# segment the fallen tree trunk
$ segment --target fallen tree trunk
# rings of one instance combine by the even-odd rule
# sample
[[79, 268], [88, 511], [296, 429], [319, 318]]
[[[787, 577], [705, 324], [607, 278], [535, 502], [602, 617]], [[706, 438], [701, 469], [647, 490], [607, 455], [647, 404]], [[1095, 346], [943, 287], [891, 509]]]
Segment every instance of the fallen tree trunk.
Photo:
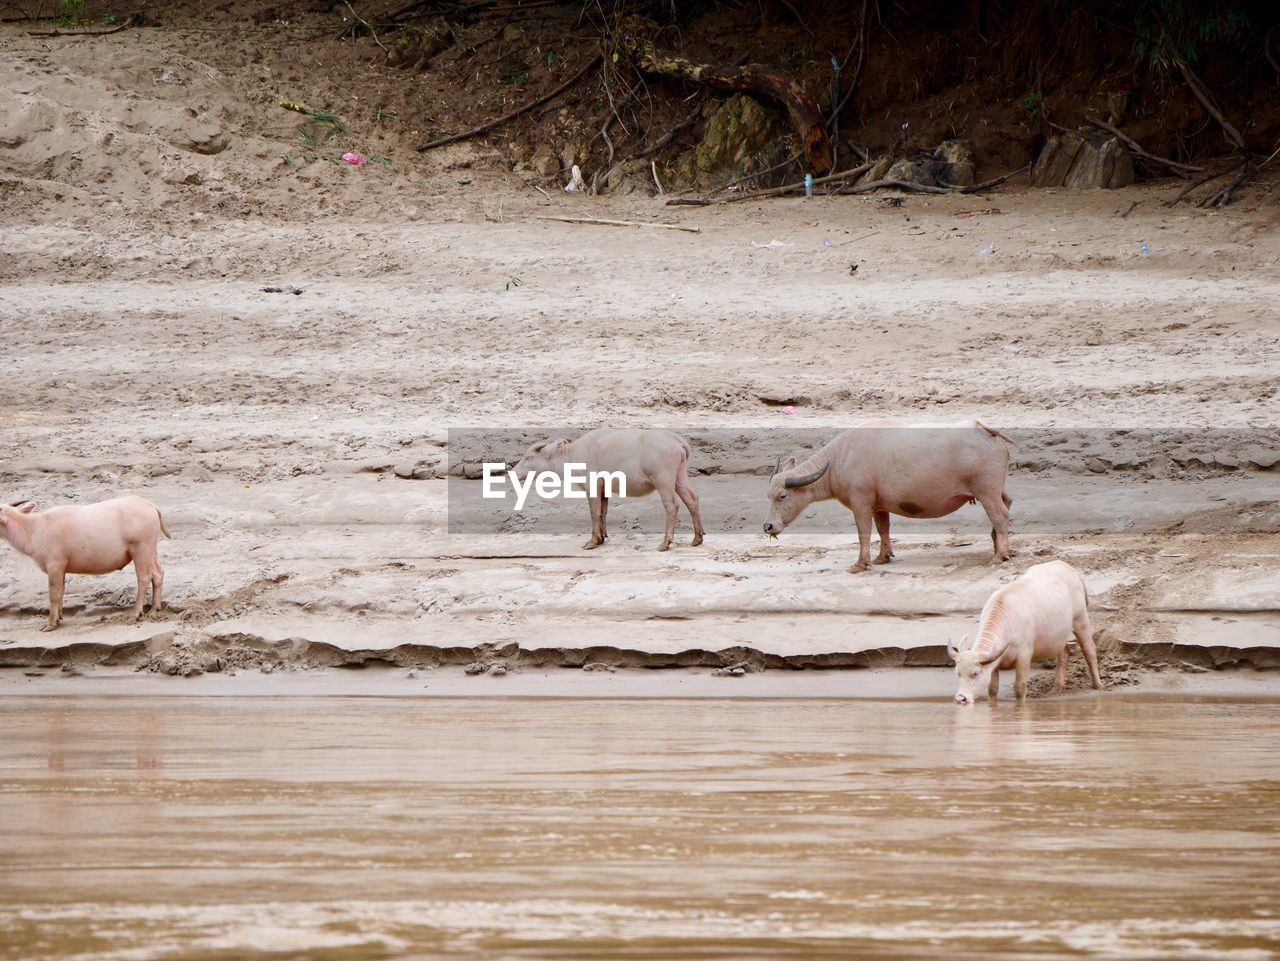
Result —
[[757, 64], [737, 66], [695, 63], [669, 52], [661, 51], [650, 44], [644, 44], [636, 63], [641, 70], [659, 75], [688, 80], [721, 90], [758, 93], [779, 101], [784, 105], [800, 137], [808, 167], [812, 173], [824, 173], [832, 167], [831, 144], [817, 103], [801, 81], [778, 70]]

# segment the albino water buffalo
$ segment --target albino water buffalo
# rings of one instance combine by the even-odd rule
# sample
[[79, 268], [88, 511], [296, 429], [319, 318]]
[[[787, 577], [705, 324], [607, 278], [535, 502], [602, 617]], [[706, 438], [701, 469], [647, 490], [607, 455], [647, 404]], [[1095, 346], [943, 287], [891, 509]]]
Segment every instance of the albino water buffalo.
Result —
[[1009, 557], [1008, 532], [1010, 499], [1004, 490], [1008, 461], [1007, 436], [975, 419], [948, 425], [912, 425], [890, 420], [871, 420], [845, 431], [801, 464], [792, 457], [778, 464], [769, 487], [770, 510], [763, 531], [776, 536], [811, 504], [834, 498], [852, 511], [859, 536], [859, 558], [850, 573], [866, 571], [870, 557], [871, 530], [873, 522], [881, 540], [877, 564], [887, 564], [893, 556], [890, 536], [890, 514], [914, 518], [937, 518], [950, 514], [965, 504], [980, 503], [991, 521], [994, 556], [1002, 562]]
[[133, 561], [137, 580], [137, 596], [130, 619], [136, 623], [143, 611], [148, 582], [151, 588], [151, 612], [161, 609], [163, 576], [157, 549], [159, 535], [170, 536], [154, 503], [137, 496], [126, 496], [91, 505], [57, 507], [41, 513], [34, 513], [36, 505], [28, 500], [0, 505], [0, 533], [17, 551], [31, 558], [48, 576], [50, 607], [46, 631], [54, 630], [60, 622], [66, 574], [105, 574], [120, 570]]
[[[666, 514], [665, 534], [658, 550], [667, 551], [674, 537], [678, 510], [677, 498], [684, 503], [692, 518], [694, 533], [691, 546], [701, 545], [704, 533], [697, 496], [688, 482], [687, 467], [690, 448], [686, 440], [673, 432], [656, 429], [596, 429], [572, 441], [564, 439], [535, 444], [510, 472], [521, 477], [528, 472], [559, 471], [567, 464], [584, 464], [587, 472], [614, 472], [625, 476], [627, 498], [643, 496], [657, 490]], [[592, 549], [603, 543], [607, 536], [608, 489], [603, 481], [587, 492], [591, 521], [591, 536], [583, 548]]]
[[1064, 561], [1053, 561], [1032, 566], [1021, 577], [995, 591], [982, 609], [976, 641], [971, 642], [967, 633], [957, 645], [947, 644], [959, 681], [955, 702], [960, 705], [973, 705], [985, 683], [988, 697], [993, 700], [997, 697], [1000, 670], [1015, 669], [1015, 692], [1018, 702], [1024, 701], [1031, 662], [1056, 658], [1056, 694], [1064, 689], [1068, 660], [1068, 638], [1073, 636], [1084, 654], [1095, 690], [1102, 688], [1087, 608], [1089, 594], [1080, 574]]

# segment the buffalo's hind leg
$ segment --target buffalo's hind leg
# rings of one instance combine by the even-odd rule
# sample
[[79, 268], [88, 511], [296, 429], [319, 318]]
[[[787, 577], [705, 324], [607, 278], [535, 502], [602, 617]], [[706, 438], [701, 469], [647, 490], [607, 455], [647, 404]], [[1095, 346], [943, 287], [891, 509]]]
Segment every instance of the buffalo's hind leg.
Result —
[[584, 550], [590, 550], [599, 546], [603, 542], [602, 525], [603, 527], [600, 499], [589, 493], [588, 498], [588, 503], [591, 519], [591, 534], [589, 539], [584, 545]]
[[670, 487], [660, 487], [659, 491], [666, 517], [664, 536], [658, 550], [667, 552], [674, 537], [678, 513], [678, 508], [674, 485]]
[[144, 602], [149, 588], [151, 595], [150, 613], [158, 612], [162, 605], [163, 572], [155, 545], [144, 542], [132, 545], [131, 552], [138, 588], [138, 595], [131, 615], [134, 622], [140, 619], [144, 610]]
[[136, 623], [142, 618], [148, 593], [151, 589], [150, 566], [147, 557], [134, 554], [133, 559], [137, 589], [136, 598], [129, 616], [130, 623]]
[[1010, 516], [1009, 507], [1011, 500], [1002, 492], [998, 498], [987, 495], [979, 495], [978, 499], [988, 516], [992, 526], [991, 534], [995, 559], [1002, 562], [1008, 560], [1010, 553], [1008, 539], [1008, 529]]
[[1087, 611], [1082, 611], [1080, 615], [1073, 623], [1073, 634], [1082, 651], [1090, 673], [1092, 687], [1096, 690], [1102, 690], [1104, 686], [1099, 671], [1096, 646], [1092, 637], [1091, 627]]
[[886, 511], [876, 511], [874, 515], [874, 521], [880, 542], [880, 551], [873, 563], [878, 564], [887, 564], [895, 556], [893, 552], [890, 537], [890, 514]]
[[607, 531], [607, 515], [609, 504], [609, 499], [606, 492], [607, 488], [603, 480], [602, 479], [599, 490], [600, 498], [600, 534], [601, 542], [606, 541], [608, 536]]
[[704, 530], [700, 513], [698, 498], [688, 481], [687, 472], [682, 467], [675, 480], [675, 491], [680, 500], [684, 503], [690, 514], [694, 528], [694, 536], [689, 546], [698, 546], [703, 542]]

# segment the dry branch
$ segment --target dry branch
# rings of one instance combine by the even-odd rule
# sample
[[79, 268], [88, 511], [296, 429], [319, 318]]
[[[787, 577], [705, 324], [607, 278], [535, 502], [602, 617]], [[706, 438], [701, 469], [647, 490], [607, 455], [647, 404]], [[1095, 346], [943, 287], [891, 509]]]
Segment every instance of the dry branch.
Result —
[[621, 220], [603, 219], [588, 217], [551, 216], [540, 216], [535, 219], [547, 221], [553, 221], [576, 224], [667, 229], [695, 233], [700, 233], [701, 229], [695, 226], [691, 226]]
[[1195, 189], [1247, 166], [1247, 159], [1242, 159], [1223, 170], [1209, 174], [1189, 184], [1180, 191], [1177, 196], [1172, 199], [1163, 202], [1164, 206], [1172, 207], [1180, 202]]
[[1247, 154], [1248, 152], [1241, 134], [1225, 117], [1213, 101], [1206, 88], [1188, 64], [1180, 57], [1174, 57], [1175, 62], [1193, 93], [1242, 153]]
[[[835, 130], [839, 115], [847, 102], [857, 89], [863, 70], [865, 62], [869, 6], [869, 0], [863, 0], [860, 17], [858, 37], [856, 41], [858, 45], [858, 58], [852, 79], [848, 88], [833, 108], [830, 117], [830, 124]], [[850, 55], [846, 54], [845, 63]], [[843, 61], [841, 67], [845, 66]]]
[[39, 37], [103, 36], [118, 33], [135, 26], [144, 26], [151, 22], [144, 14], [134, 14], [115, 26], [107, 29], [97, 30], [61, 30], [55, 29], [51, 31], [28, 31], [28, 35]]
[[802, 81], [778, 70], [757, 64], [737, 66], [695, 63], [670, 52], [661, 51], [650, 44], [645, 44], [637, 60], [638, 67], [647, 72], [691, 81], [725, 91], [758, 93], [779, 101], [787, 108], [790, 118], [800, 137], [809, 169], [820, 174], [832, 168], [831, 144], [818, 106]]
[[1251, 163], [1245, 162], [1240, 165], [1238, 174], [1227, 186], [1201, 200], [1198, 206], [1203, 207], [1222, 207], [1230, 202], [1236, 190], [1244, 184], [1251, 170]]
[[[388, 52], [386, 47], [378, 37], [372, 26], [357, 13], [348, 0], [344, 0], [344, 4], [356, 22], [364, 27], [369, 33], [375, 44], [386, 53]], [[353, 26], [349, 31], [343, 32], [351, 34], [353, 41], [356, 39], [356, 32]]]
[[664, 135], [660, 137], [652, 144], [633, 156], [630, 160], [642, 159], [660, 150], [673, 140], [676, 135], [684, 129], [691, 125], [698, 119], [702, 112], [702, 107], [701, 103], [687, 115], [670, 128]]
[[586, 76], [600, 61], [601, 55], [597, 54], [589, 60], [585, 66], [563, 83], [548, 93], [510, 112], [467, 131], [432, 141], [416, 148], [418, 152], [424, 152], [448, 144], [472, 138], [497, 127], [528, 111], [548, 102], [583, 80]]

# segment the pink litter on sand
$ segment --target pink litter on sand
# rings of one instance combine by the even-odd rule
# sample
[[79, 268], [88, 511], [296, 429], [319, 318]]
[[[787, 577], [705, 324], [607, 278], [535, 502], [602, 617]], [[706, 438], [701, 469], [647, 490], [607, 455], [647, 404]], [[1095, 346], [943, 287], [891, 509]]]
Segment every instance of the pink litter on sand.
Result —
[[348, 152], [341, 157], [342, 162], [355, 166], [362, 166], [367, 163], [366, 159], [360, 154], [356, 152]]
[[791, 405], [787, 405], [782, 408], [784, 414], [792, 415], [796, 413], [796, 408]]

